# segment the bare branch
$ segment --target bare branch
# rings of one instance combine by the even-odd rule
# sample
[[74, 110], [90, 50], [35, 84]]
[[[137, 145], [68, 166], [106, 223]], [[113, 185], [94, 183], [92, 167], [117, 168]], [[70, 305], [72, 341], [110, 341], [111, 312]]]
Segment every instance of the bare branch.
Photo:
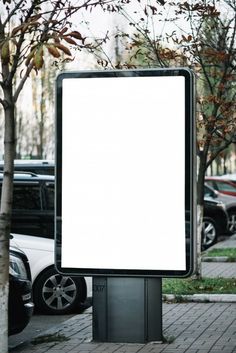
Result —
[[21, 80], [13, 96], [13, 101], [16, 102], [21, 91], [23, 87], [33, 68], [33, 63], [31, 63], [27, 68], [27, 69], [24, 76]]
[[5, 27], [7, 23], [9, 23], [10, 20], [12, 16], [14, 16], [18, 11], [21, 7], [21, 6], [24, 2], [24, 0], [20, 0], [9, 13], [4, 22], [3, 23], [3, 27]]
[[215, 153], [212, 153], [209, 159], [206, 163], [206, 169], [208, 168], [220, 153], [226, 149], [233, 141], [233, 139], [230, 140], [225, 142], [225, 144], [223, 144], [220, 148], [219, 147]]
[[[22, 47], [22, 45], [25, 39], [25, 33], [22, 31], [19, 38], [17, 45], [17, 49], [13, 59], [13, 63], [12, 66], [8, 79], [9, 82], [11, 82], [16, 72], [17, 68], [19, 64], [19, 58], [21, 53]], [[24, 21], [27, 22], [28, 20], [32, 15], [34, 11], [35, 7], [35, 3], [37, 3], [37, 1], [33, 1], [31, 6], [28, 11], [27, 15], [25, 17]]]

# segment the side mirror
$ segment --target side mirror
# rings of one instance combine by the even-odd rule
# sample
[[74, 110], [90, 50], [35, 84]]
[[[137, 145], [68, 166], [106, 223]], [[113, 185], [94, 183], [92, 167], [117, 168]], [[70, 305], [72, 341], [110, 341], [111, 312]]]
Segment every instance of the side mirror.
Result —
[[205, 196], [209, 196], [215, 199], [216, 198], [218, 197], [218, 191], [217, 191], [205, 184], [204, 192]]

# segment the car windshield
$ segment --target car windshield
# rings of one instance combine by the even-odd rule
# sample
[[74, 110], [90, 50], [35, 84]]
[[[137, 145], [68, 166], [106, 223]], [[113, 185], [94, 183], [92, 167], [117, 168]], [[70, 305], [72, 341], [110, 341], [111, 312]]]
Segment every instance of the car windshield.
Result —
[[226, 191], [235, 192], [236, 194], [236, 188], [230, 184], [223, 182], [217, 182], [219, 181], [216, 182], [218, 190], [221, 191]]

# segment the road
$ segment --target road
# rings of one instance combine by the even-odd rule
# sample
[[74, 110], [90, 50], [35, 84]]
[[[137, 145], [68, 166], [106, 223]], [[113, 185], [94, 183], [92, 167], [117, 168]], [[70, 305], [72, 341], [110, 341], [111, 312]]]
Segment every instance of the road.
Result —
[[61, 323], [72, 317], [77, 314], [73, 313], [75, 314], [65, 315], [46, 315], [34, 314], [26, 328], [20, 333], [9, 337], [9, 350], [15, 347], [23, 344], [28, 341], [30, 341], [35, 337], [41, 333], [41, 332], [51, 328], [52, 327]]
[[[74, 313], [65, 315], [44, 315], [37, 313], [34, 314], [26, 328], [20, 333], [9, 337], [9, 350], [10, 350], [18, 346], [22, 345], [26, 342], [30, 341], [37, 336], [43, 331], [47, 330], [69, 319], [75, 315], [78, 315], [78, 311]], [[84, 304], [84, 309], [88, 308], [91, 304], [91, 298], [88, 298], [88, 299], [85, 305]], [[83, 310], [80, 312], [83, 313]]]

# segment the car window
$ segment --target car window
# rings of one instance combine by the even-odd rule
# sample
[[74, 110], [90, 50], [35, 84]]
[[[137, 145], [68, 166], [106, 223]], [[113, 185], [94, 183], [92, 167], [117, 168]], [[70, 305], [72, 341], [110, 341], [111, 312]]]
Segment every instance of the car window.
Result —
[[207, 180], [207, 184], [211, 187], [216, 190], [218, 190], [218, 188], [214, 181], [210, 180]]
[[13, 209], [18, 209], [37, 210], [41, 210], [42, 208], [41, 203], [42, 205], [41, 199], [40, 186], [38, 185], [19, 185], [15, 184], [14, 186], [13, 195]]
[[51, 183], [47, 183], [46, 186], [45, 190], [46, 202], [46, 209], [50, 210], [54, 210], [54, 185]]
[[[212, 190], [206, 185], [204, 185], [204, 196], [208, 197], [212, 197]], [[208, 181], [207, 182], [208, 184]]]
[[229, 191], [236, 192], [236, 188], [231, 185], [227, 183], [221, 182], [217, 182], [217, 184], [218, 190], [223, 191]]

